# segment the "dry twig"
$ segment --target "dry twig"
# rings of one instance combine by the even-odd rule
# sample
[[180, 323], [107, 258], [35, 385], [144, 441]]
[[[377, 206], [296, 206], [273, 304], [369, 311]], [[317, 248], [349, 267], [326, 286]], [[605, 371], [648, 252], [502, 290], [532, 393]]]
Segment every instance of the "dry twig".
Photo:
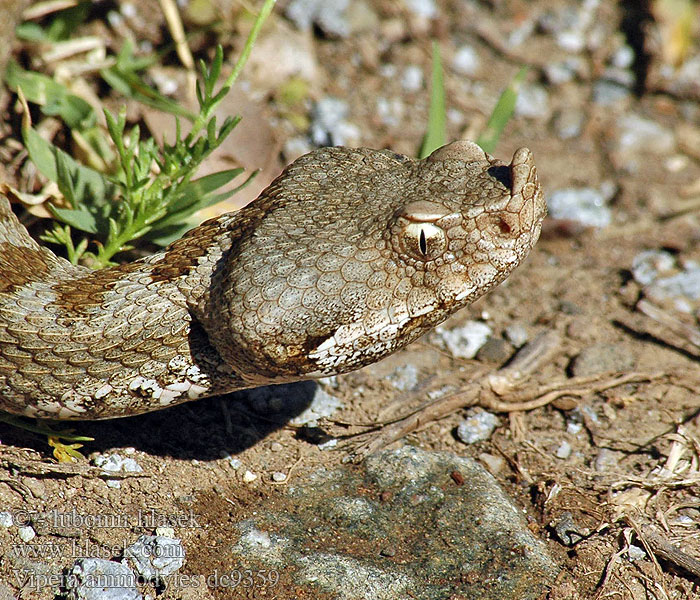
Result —
[[563, 396], [581, 396], [606, 390], [623, 384], [648, 381], [659, 376], [638, 373], [618, 374], [603, 374], [590, 377], [576, 378], [555, 383], [545, 387], [535, 387], [529, 390], [515, 390], [559, 351], [561, 340], [556, 332], [550, 331], [542, 334], [521, 349], [510, 363], [495, 372], [477, 379], [455, 394], [430, 401], [410, 414], [383, 427], [354, 451], [355, 460], [360, 460], [369, 454], [433, 422], [443, 418], [463, 408], [476, 405], [498, 412], [526, 411], [546, 405]]

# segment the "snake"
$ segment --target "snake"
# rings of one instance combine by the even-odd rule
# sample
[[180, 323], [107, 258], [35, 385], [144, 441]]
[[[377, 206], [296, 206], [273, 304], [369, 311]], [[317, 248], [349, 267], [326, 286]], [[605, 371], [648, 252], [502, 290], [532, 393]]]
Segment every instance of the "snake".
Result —
[[337, 147], [319, 148], [295, 160], [253, 201], [239, 210], [206, 221], [154, 255], [100, 270], [70, 263], [34, 241], [15, 215], [7, 198], [0, 196], [0, 409], [19, 416], [64, 420], [124, 417], [165, 408], [179, 403], [248, 388], [337, 375], [369, 365], [406, 346], [504, 280], [524, 259], [538, 239], [547, 208], [530, 149], [517, 149], [509, 165], [498, 160], [470, 141], [462, 140], [445, 145], [421, 160], [386, 150]]

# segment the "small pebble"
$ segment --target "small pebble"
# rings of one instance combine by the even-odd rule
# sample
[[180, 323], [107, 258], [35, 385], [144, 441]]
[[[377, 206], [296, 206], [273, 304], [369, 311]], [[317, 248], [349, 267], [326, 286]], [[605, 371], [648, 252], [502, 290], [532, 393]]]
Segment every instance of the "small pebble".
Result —
[[549, 107], [549, 97], [546, 89], [542, 85], [533, 84], [531, 85], [523, 85], [518, 94], [515, 109], [515, 114], [519, 116], [528, 118], [545, 119], [549, 117], [550, 108]]
[[479, 350], [477, 354], [477, 359], [484, 362], [503, 363], [513, 355], [513, 347], [505, 340], [501, 338], [496, 338], [490, 337], [486, 342]]
[[635, 53], [632, 47], [626, 44], [618, 48], [611, 57], [611, 64], [615, 67], [622, 69], [628, 69], [633, 66], [635, 58]]
[[243, 465], [242, 461], [238, 458], [233, 457], [228, 460], [229, 464], [232, 468], [237, 470], [238, 469]]
[[285, 14], [300, 30], [309, 30], [314, 23], [326, 34], [343, 38], [351, 34], [350, 26], [345, 17], [346, 10], [350, 0], [292, 0], [287, 6]]
[[553, 528], [557, 538], [564, 544], [568, 546], [572, 546], [586, 537], [591, 532], [586, 528], [582, 528], [577, 525], [571, 512], [567, 511], [560, 514], [558, 518], [549, 525]]
[[572, 57], [564, 60], [550, 63], [544, 66], [545, 75], [549, 82], [555, 85], [560, 85], [572, 81], [583, 67], [581, 61], [578, 57]]
[[653, 120], [632, 113], [628, 113], [620, 117], [617, 122], [619, 133], [617, 143], [617, 148], [619, 152], [627, 153], [631, 152], [638, 153], [662, 155], [670, 154], [675, 148], [675, 136], [673, 131]]
[[607, 206], [603, 195], [595, 188], [565, 188], [554, 191], [547, 199], [547, 204], [552, 218], [577, 222], [584, 226], [600, 228], [607, 227], [611, 221], [611, 211]]
[[175, 538], [175, 530], [171, 527], [156, 527], [155, 532], [156, 536], [159, 536], [167, 538]]
[[437, 16], [438, 10], [434, 0], [404, 0], [406, 7], [418, 17], [426, 19], [431, 19]]
[[603, 448], [597, 454], [594, 464], [596, 470], [600, 472], [613, 471], [618, 470], [620, 461], [624, 456], [621, 452]]
[[566, 459], [570, 457], [572, 453], [572, 448], [570, 444], [564, 439], [559, 446], [556, 451], [555, 456], [560, 459]]
[[647, 556], [646, 551], [641, 547], [634, 544], [630, 544], [627, 550], [629, 559], [631, 561], [644, 560]]
[[479, 56], [475, 49], [471, 46], [461, 46], [456, 52], [453, 59], [452, 66], [455, 72], [461, 75], [472, 77], [478, 73], [481, 63]]
[[13, 516], [11, 512], [5, 511], [0, 511], [0, 527], [8, 528], [13, 525]]
[[141, 535], [135, 543], [125, 549], [123, 563], [127, 561], [140, 576], [149, 581], [175, 573], [184, 565], [185, 557], [185, 551], [180, 539], [161, 536], [153, 536]]
[[514, 347], [519, 348], [525, 345], [529, 339], [529, 335], [527, 329], [522, 324], [514, 323], [505, 328], [504, 334], [506, 338]]
[[505, 461], [503, 457], [488, 453], [479, 453], [479, 459], [484, 465], [487, 469], [492, 475], [496, 475], [504, 469], [505, 465]]
[[424, 82], [423, 70], [417, 65], [408, 65], [403, 71], [400, 82], [402, 87], [405, 92], [410, 93], [416, 92], [422, 89]]
[[271, 476], [272, 480], [276, 482], [283, 482], [287, 480], [287, 476], [285, 473], [281, 472], [273, 472]]
[[655, 280], [645, 288], [645, 295], [658, 303], [664, 303], [671, 302], [676, 310], [691, 314], [700, 300], [700, 267], [691, 267], [679, 273], [666, 277], [660, 277]]
[[18, 535], [22, 541], [26, 543], [30, 541], [36, 537], [36, 533], [32, 527], [28, 525], [18, 527]]
[[632, 95], [629, 88], [616, 82], [605, 79], [600, 79], [593, 84], [593, 89], [592, 98], [594, 103], [605, 107], [614, 105], [622, 101], [629, 100]]
[[635, 357], [628, 352], [628, 348], [620, 344], [613, 344], [605, 342], [599, 342], [585, 348], [575, 357], [572, 363], [571, 369], [573, 376], [590, 376], [598, 373], [611, 372], [624, 372], [634, 368], [636, 362]]
[[403, 391], [410, 391], [415, 389], [418, 385], [418, 369], [414, 364], [408, 363], [407, 364], [400, 366], [391, 373], [388, 378], [391, 384], [397, 389]]
[[401, 123], [405, 110], [405, 105], [400, 98], [393, 98], [389, 99], [381, 97], [377, 98], [377, 108], [376, 113], [381, 123], [388, 127], [396, 127]]
[[256, 480], [257, 479], [257, 475], [249, 470], [246, 470], [243, 475], [243, 481], [246, 483], [250, 483]]
[[581, 432], [583, 428], [583, 424], [579, 422], [573, 421], [568, 421], [566, 429], [568, 434], [576, 435]]
[[439, 327], [435, 330], [438, 341], [455, 357], [469, 359], [474, 358], [479, 349], [484, 345], [492, 333], [492, 329], [484, 323], [476, 321], [467, 321], [464, 325], [450, 329], [446, 329]]
[[349, 113], [348, 103], [338, 98], [326, 97], [315, 103], [312, 112], [312, 123], [310, 129], [311, 139], [316, 146], [334, 146], [355, 145], [361, 138], [360, 130], [345, 119]]
[[653, 249], [642, 251], [633, 258], [632, 265], [632, 273], [635, 280], [642, 285], [648, 285], [658, 278], [659, 274], [671, 271], [675, 265], [675, 260], [672, 254], [666, 251]]
[[300, 414], [290, 420], [290, 423], [295, 426], [307, 425], [312, 426], [317, 426], [319, 419], [331, 416], [331, 415], [344, 406], [340, 399], [327, 393], [324, 389], [317, 387], [311, 404]]
[[490, 439], [495, 429], [499, 424], [499, 419], [495, 414], [484, 411], [468, 411], [472, 413], [457, 426], [457, 436], [464, 444], [471, 444]]
[[557, 136], [561, 139], [571, 139], [579, 136], [582, 131], [585, 118], [584, 113], [577, 109], [569, 109], [565, 108], [558, 113], [555, 118], [553, 124]]

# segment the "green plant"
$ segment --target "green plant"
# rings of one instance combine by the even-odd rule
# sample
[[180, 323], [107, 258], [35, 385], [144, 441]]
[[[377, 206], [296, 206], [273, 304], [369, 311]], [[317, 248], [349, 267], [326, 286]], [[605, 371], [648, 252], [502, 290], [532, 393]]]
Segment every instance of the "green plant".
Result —
[[[425, 135], [419, 151], [419, 158], [424, 158], [446, 143], [446, 107], [443, 68], [439, 48], [436, 42], [432, 44], [432, 76], [428, 123]], [[527, 73], [527, 67], [522, 67], [501, 94], [483, 131], [475, 142], [486, 152], [492, 153], [506, 125], [512, 116], [520, 87]]]
[[[220, 188], [242, 173], [242, 169], [231, 169], [194, 179], [198, 167], [229, 135], [241, 118], [228, 116], [219, 127], [213, 114], [245, 64], [262, 25], [277, 0], [265, 0], [233, 71], [217, 91], [223, 63], [223, 51], [220, 45], [209, 68], [201, 62], [202, 81], [197, 86], [198, 114], [182, 114], [193, 121], [189, 133], [183, 137], [178, 120], [173, 142], [159, 146], [153, 138], [141, 139], [140, 127], [134, 126], [128, 132], [124, 110], [118, 116], [104, 110], [109, 137], [113, 143], [116, 167], [111, 175], [79, 163], [65, 152], [41, 137], [31, 124], [25, 98], [37, 102], [48, 97], [45, 92], [49, 86], [60, 102], [43, 102], [44, 112], [70, 118], [74, 126], [84, 121], [87, 127], [95, 126], [89, 111], [76, 96], [55, 87], [52, 80], [16, 68], [10, 75], [25, 106], [22, 134], [29, 156], [43, 175], [56, 183], [68, 207], [49, 206], [55, 222], [42, 238], [46, 241], [64, 246], [69, 260], [74, 263], [82, 260], [95, 268], [109, 266], [116, 254], [133, 247], [133, 242], [145, 236], [158, 243], [164, 244], [178, 237], [191, 226], [188, 220], [196, 211], [228, 198], [249, 182], [254, 173], [240, 185], [222, 193]], [[108, 79], [114, 82], [133, 81], [125, 61]], [[97, 246], [97, 252], [87, 251], [93, 238]], [[75, 242], [76, 230], [83, 233]]]

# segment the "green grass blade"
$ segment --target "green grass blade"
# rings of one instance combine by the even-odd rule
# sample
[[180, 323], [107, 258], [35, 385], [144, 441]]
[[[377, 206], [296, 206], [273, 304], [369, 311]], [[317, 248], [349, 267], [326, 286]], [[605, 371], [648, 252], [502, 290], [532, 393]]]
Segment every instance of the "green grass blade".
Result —
[[519, 91], [527, 73], [527, 67], [523, 66], [502, 93], [483, 132], [479, 137], [476, 142], [485, 152], [490, 153], [494, 151], [500, 137], [506, 125], [510, 119], [513, 113]]
[[437, 42], [433, 42], [432, 49], [432, 80], [428, 127], [419, 152], [419, 158], [424, 158], [446, 143], [446, 116], [445, 97], [444, 78], [440, 51]]

